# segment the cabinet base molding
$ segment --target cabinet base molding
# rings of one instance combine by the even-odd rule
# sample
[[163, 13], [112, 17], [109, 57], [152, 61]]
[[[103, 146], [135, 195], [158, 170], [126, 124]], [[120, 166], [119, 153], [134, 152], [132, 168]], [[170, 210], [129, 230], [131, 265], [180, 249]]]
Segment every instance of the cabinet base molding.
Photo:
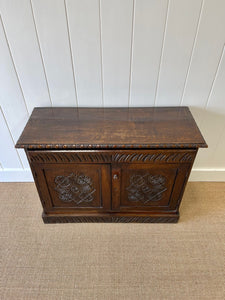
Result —
[[44, 213], [43, 212], [42, 217], [42, 218], [45, 224], [58, 223], [177, 223], [179, 219], [179, 214], [177, 213], [164, 215], [160, 214], [159, 215], [139, 216], [133, 216], [117, 215], [113, 216], [103, 215], [96, 216], [90, 215], [91, 216], [67, 215], [69, 216], [61, 215], [48, 215]]

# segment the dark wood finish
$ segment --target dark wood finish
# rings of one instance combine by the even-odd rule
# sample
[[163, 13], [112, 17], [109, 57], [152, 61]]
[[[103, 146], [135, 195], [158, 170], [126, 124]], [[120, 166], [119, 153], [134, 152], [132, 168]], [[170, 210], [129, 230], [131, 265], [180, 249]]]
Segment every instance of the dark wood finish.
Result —
[[179, 149], [179, 151], [172, 149], [167, 149], [141, 150], [137, 150], [74, 150], [48, 150], [50, 151], [42, 150], [29, 150], [29, 154], [28, 158], [31, 164], [32, 163], [83, 163], [81, 164], [88, 163], [152, 163], [156, 164], [163, 163], [186, 163], [191, 162], [194, 160], [196, 153], [196, 149]]
[[155, 108], [58, 108], [35, 108], [27, 125], [17, 143], [16, 147], [52, 149], [61, 148], [61, 149], [68, 148], [72, 149], [85, 148], [89, 148], [93, 149], [100, 148], [186, 148], [206, 147], [207, 146], [188, 108], [188, 107], [159, 107]]
[[120, 205], [119, 207], [120, 211], [125, 211], [136, 210], [140, 211], [157, 210], [169, 210], [173, 204], [174, 200], [176, 203], [180, 192], [180, 187], [174, 192], [174, 187], [177, 178], [180, 174], [179, 165], [170, 165], [166, 164], [160, 165], [160, 169], [158, 166], [140, 165], [133, 164], [131, 165], [122, 167], [121, 190], [120, 201]]
[[25, 148], [43, 208], [43, 222], [48, 223], [81, 222], [160, 222], [173, 223], [179, 220], [179, 207], [182, 197], [198, 148], [207, 146], [190, 112], [187, 107], [165, 108], [136, 108], [128, 109], [122, 108], [94, 109], [84, 108], [80, 109], [70, 108], [35, 108], [16, 146]]
[[48, 224], [49, 223], [83, 223], [81, 222], [90, 223], [94, 222], [97, 223], [177, 223], [179, 219], [179, 214], [164, 215], [164, 216], [160, 215], [160, 216], [155, 215], [149, 216], [131, 216], [127, 215], [127, 216], [122, 215], [122, 216], [115, 214], [111, 216], [110, 214], [106, 215], [91, 216], [85, 215], [87, 216], [72, 215], [68, 216], [60, 215], [55, 216], [47, 215], [43, 212], [42, 216], [44, 223]]
[[38, 185], [45, 194], [40, 196], [43, 200], [43, 208], [46, 213], [55, 212], [67, 212], [75, 209], [81, 211], [87, 209], [90, 211], [106, 211], [110, 209], [111, 205], [111, 191], [109, 182], [110, 180], [110, 166], [101, 164], [87, 164], [83, 165], [71, 164], [40, 164], [32, 165], [33, 173], [35, 173]]

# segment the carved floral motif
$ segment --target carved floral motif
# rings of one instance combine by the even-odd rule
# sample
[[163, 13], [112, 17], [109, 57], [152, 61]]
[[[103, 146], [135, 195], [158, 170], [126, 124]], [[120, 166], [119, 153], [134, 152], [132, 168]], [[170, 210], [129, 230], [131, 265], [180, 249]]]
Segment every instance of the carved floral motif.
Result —
[[61, 200], [64, 202], [74, 202], [78, 205], [84, 202], [87, 203], [92, 202], [94, 199], [94, 194], [96, 190], [93, 186], [93, 183], [91, 178], [83, 174], [75, 173], [71, 173], [70, 175], [66, 176], [59, 176], [55, 177], [55, 182], [56, 186], [55, 189], [58, 193], [60, 201]]
[[152, 175], [148, 173], [144, 175], [132, 175], [130, 178], [130, 183], [129, 187], [126, 188], [128, 192], [128, 200], [133, 202], [137, 202], [141, 201], [144, 205], [151, 201], [157, 201], [161, 200], [163, 194], [167, 189], [165, 185], [166, 183], [166, 179], [164, 176], [160, 175]]

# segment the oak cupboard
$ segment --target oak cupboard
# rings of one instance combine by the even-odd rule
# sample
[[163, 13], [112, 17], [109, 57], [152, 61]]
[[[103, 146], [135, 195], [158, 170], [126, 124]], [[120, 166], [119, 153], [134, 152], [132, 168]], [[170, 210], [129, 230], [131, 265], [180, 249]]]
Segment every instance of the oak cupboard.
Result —
[[25, 128], [16, 145], [17, 148], [24, 148], [26, 152], [43, 208], [42, 217], [45, 223], [75, 222], [162, 222], [173, 223], [179, 220], [179, 207], [183, 194], [198, 148], [207, 146], [190, 112], [188, 107], [123, 108], [35, 108]]

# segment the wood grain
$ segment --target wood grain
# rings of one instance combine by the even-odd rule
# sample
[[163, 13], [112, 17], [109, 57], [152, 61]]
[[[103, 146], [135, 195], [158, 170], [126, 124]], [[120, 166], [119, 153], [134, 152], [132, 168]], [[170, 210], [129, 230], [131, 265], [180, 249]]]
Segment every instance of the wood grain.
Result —
[[48, 224], [55, 223], [94, 223], [147, 223], [177, 223], [179, 219], [179, 215], [176, 214], [168, 216], [105, 216], [71, 216], [54, 216], [43, 214], [42, 216], [44, 223]]
[[186, 107], [164, 107], [160, 108], [108, 108], [103, 109], [99, 108], [35, 108], [27, 125], [17, 143], [16, 147], [33, 148], [62, 148], [74, 149], [77, 148], [89, 148], [93, 149], [100, 148], [188, 148], [208, 147], [205, 142], [188, 108]]

